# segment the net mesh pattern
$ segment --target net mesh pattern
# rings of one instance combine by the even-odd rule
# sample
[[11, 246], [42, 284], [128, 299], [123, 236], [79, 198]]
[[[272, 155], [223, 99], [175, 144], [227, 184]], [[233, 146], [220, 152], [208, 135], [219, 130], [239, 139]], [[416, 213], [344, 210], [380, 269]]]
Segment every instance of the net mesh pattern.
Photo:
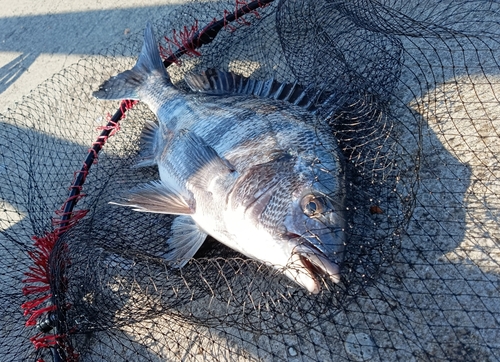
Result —
[[[311, 295], [273, 269], [233, 251], [209, 237], [193, 259], [180, 270], [170, 268], [163, 258], [173, 218], [167, 215], [139, 213], [110, 203], [126, 190], [159, 177], [156, 168], [133, 169], [141, 147], [140, 136], [147, 121], [156, 118], [144, 103], [129, 109], [116, 134], [109, 138], [88, 174], [74, 214], [74, 226], [51, 241], [61, 208], [89, 150], [118, 102], [95, 100], [91, 95], [106, 78], [132, 67], [142, 44], [142, 34], [131, 35], [125, 43], [103, 51], [101, 56], [85, 58], [39, 86], [14, 109], [1, 116], [0, 195], [0, 261], [2, 325], [0, 347], [1, 360], [55, 361], [54, 350], [66, 361], [151, 361], [178, 360], [235, 361], [424, 360], [481, 361], [500, 359], [500, 314], [499, 183], [500, 5], [492, 1], [279, 1], [257, 10], [226, 26], [211, 44], [190, 52], [167, 69], [178, 88], [187, 89], [182, 76], [212, 68], [230, 71], [255, 79], [297, 83], [321, 91], [330, 100], [318, 108], [318, 117], [329, 126], [346, 158], [348, 233], [341, 283], [325, 282], [319, 295]], [[155, 34], [163, 36], [163, 53], [214, 20], [229, 15], [243, 3], [195, 1], [162, 15], [154, 22]], [[57, 336], [48, 328], [42, 333], [43, 323], [57, 326]], [[40, 267], [51, 279], [40, 283]], [[50, 245], [51, 252], [42, 252], [39, 244]]]

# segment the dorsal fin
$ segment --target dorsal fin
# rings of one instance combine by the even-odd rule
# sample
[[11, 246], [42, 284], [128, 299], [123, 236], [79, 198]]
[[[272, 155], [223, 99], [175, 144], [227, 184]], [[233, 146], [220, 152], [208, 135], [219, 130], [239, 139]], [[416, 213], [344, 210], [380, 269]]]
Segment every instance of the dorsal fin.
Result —
[[192, 91], [212, 95], [226, 95], [230, 94], [253, 95], [278, 100], [286, 101], [292, 104], [303, 107], [310, 111], [314, 111], [324, 104], [332, 98], [332, 94], [327, 94], [321, 89], [314, 91], [312, 86], [306, 87], [301, 86], [297, 82], [291, 83], [282, 83], [273, 78], [264, 81], [247, 78], [231, 72], [226, 72], [215, 69], [208, 69], [200, 74], [189, 74], [185, 76], [185, 81]]

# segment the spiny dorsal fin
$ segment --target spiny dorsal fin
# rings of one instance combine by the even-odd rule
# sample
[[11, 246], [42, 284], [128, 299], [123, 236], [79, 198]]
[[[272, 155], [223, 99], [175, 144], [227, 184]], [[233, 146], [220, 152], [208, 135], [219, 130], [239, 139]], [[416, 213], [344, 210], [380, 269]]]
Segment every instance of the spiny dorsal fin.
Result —
[[315, 91], [312, 86], [306, 87], [301, 86], [297, 82], [291, 83], [282, 83], [272, 78], [266, 81], [262, 81], [244, 77], [231, 72], [226, 72], [215, 69], [208, 69], [200, 74], [189, 74], [185, 76], [185, 81], [192, 91], [212, 95], [225, 95], [232, 94], [251, 95], [278, 100], [286, 101], [292, 104], [303, 107], [310, 111], [314, 111], [333, 97], [328, 95], [320, 89]]

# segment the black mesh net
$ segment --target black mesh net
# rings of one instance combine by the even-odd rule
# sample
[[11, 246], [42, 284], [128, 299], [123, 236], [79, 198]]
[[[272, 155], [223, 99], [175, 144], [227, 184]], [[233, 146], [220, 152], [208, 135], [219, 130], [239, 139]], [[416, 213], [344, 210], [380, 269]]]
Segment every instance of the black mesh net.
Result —
[[[173, 269], [163, 259], [173, 217], [167, 215], [140, 213], [108, 203], [124, 191], [159, 177], [156, 168], [131, 168], [138, 158], [142, 128], [156, 116], [142, 103], [135, 104], [110, 137], [96, 141], [105, 144], [89, 171], [82, 163], [117, 102], [95, 100], [90, 94], [112, 75], [132, 67], [142, 44], [142, 34], [137, 34], [98, 57], [85, 58], [38, 87], [28, 98], [1, 118], [0, 198], [1, 256], [0, 261], [2, 322], [0, 348], [1, 360], [54, 361], [119, 361], [206, 360], [213, 361], [444, 360], [483, 361], [500, 359], [500, 264], [498, 213], [499, 175], [498, 157], [500, 72], [500, 5], [491, 1], [300, 1], [282, 0], [229, 20], [244, 5], [241, 1], [190, 2], [154, 21], [155, 34], [169, 37], [161, 42], [163, 55], [184, 45], [188, 52], [167, 69], [178, 88], [185, 89], [184, 74], [216, 68], [260, 80], [273, 78], [321, 91], [330, 100], [318, 110], [319, 119], [329, 126], [346, 158], [347, 190], [347, 240], [340, 284], [325, 281], [319, 294], [311, 295], [274, 269], [247, 258], [210, 238], [182, 269]], [[214, 41], [197, 50], [188, 41], [208, 24], [227, 19]], [[79, 201], [69, 220], [65, 206], [74, 199]], [[71, 186], [77, 177], [86, 177], [84, 186]], [[83, 192], [67, 200], [71, 188]]]

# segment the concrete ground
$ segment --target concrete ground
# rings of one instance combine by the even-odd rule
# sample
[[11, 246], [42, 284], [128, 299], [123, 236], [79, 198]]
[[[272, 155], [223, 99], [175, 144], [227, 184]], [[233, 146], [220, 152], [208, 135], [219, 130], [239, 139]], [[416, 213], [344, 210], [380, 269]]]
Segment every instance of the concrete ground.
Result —
[[161, 12], [167, 12], [169, 7], [183, 2], [182, 0], [144, 1], [137, 0], [85, 1], [36, 1], [24, 0], [16, 1], [0, 0], [0, 113], [12, 107], [39, 84], [64, 68], [85, 56], [95, 54], [100, 50], [127, 39], [128, 34], [139, 31], [144, 28], [147, 21], [158, 17]]

